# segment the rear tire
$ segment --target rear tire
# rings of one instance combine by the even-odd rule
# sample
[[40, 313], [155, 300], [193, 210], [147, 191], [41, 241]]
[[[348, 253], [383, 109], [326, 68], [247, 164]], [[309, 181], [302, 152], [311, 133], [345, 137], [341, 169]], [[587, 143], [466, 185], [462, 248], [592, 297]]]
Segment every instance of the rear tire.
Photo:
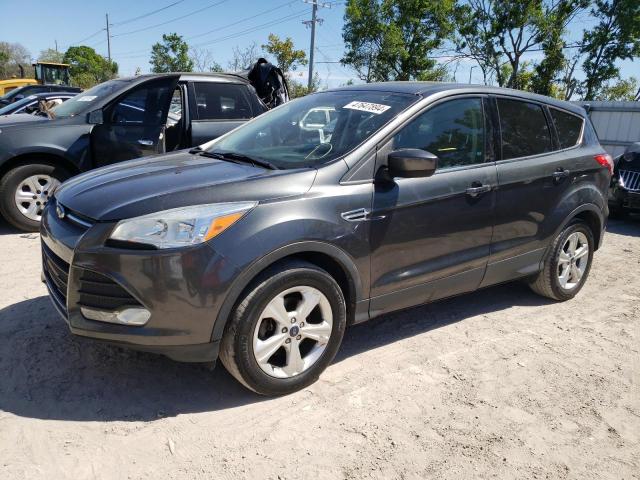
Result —
[[332, 361], [341, 343], [346, 325], [346, 307], [343, 294], [338, 284], [327, 272], [312, 264], [300, 261], [289, 261], [266, 271], [254, 281], [240, 300], [226, 327], [221, 344], [220, 358], [225, 367], [240, 383], [257, 393], [270, 396], [283, 395], [297, 391], [313, 383]]
[[0, 213], [11, 225], [23, 231], [32, 232], [38, 232], [42, 211], [58, 186], [71, 175], [63, 169], [50, 164], [42, 163], [33, 163], [18, 166], [7, 172], [0, 181]]
[[553, 242], [545, 256], [543, 269], [530, 283], [531, 289], [540, 295], [558, 301], [565, 301], [574, 297], [582, 288], [589, 274], [592, 262], [594, 246], [594, 238], [591, 230], [587, 223], [579, 219], [573, 219], [563, 230]]

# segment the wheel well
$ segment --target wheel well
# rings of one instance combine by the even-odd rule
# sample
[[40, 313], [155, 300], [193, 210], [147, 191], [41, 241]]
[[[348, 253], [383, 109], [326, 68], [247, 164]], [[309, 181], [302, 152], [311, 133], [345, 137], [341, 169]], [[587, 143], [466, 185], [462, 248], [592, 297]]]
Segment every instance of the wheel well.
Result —
[[81, 172], [73, 163], [63, 157], [54, 154], [46, 153], [29, 153], [14, 157], [3, 163], [0, 167], [0, 179], [9, 171], [18, 166], [34, 163], [47, 163], [64, 168], [68, 172], [72, 175], [76, 175]]
[[598, 216], [594, 211], [587, 210], [577, 214], [575, 218], [579, 218], [587, 223], [591, 230], [594, 238], [595, 244], [595, 250], [599, 249], [601, 239], [602, 231], [600, 218]]

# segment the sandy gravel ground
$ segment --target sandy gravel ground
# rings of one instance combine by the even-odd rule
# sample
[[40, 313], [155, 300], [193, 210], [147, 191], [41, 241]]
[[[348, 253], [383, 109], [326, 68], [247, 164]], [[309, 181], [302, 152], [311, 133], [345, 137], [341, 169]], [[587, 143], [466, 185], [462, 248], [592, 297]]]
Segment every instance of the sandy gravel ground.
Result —
[[349, 330], [337, 359], [315, 386], [280, 399], [262, 399], [244, 390], [221, 368], [175, 363], [162, 357], [132, 352], [71, 337], [53, 309], [39, 280], [39, 241], [36, 235], [21, 235], [0, 224], [0, 479], [198, 479], [433, 478], [464, 479], [481, 478], [640, 479], [640, 218], [625, 223], [613, 222], [585, 288], [575, 300], [560, 305], [545, 301], [516, 283], [391, 315]]

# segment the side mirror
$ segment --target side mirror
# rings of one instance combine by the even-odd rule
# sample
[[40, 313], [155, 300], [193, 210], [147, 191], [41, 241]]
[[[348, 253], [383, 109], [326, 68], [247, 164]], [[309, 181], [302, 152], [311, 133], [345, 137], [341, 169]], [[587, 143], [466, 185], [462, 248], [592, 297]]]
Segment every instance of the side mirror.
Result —
[[427, 151], [419, 149], [401, 149], [390, 152], [387, 157], [389, 174], [392, 178], [397, 177], [409, 178], [428, 177], [432, 176], [435, 172], [437, 168], [438, 158], [437, 156]]
[[95, 124], [98, 125], [103, 123], [103, 111], [100, 109], [89, 112], [87, 115], [87, 123], [91, 124]]

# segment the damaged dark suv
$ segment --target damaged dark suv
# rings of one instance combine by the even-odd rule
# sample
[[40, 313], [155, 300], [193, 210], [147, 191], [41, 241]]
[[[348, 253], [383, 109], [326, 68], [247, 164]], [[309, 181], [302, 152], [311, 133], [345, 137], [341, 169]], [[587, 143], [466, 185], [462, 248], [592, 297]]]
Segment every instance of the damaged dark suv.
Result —
[[182, 361], [220, 361], [246, 387], [265, 395], [285, 394], [311, 384], [331, 362], [342, 341], [345, 327], [390, 312], [517, 279], [528, 282], [535, 292], [560, 302], [574, 297], [586, 282], [594, 253], [602, 243], [607, 215], [607, 195], [613, 163], [600, 145], [583, 108], [542, 96], [498, 88], [454, 84], [401, 82], [358, 86], [321, 92], [285, 104], [198, 148], [124, 163], [85, 173], [64, 183], [44, 210], [41, 230], [44, 278], [54, 305], [74, 334], [166, 355]]

